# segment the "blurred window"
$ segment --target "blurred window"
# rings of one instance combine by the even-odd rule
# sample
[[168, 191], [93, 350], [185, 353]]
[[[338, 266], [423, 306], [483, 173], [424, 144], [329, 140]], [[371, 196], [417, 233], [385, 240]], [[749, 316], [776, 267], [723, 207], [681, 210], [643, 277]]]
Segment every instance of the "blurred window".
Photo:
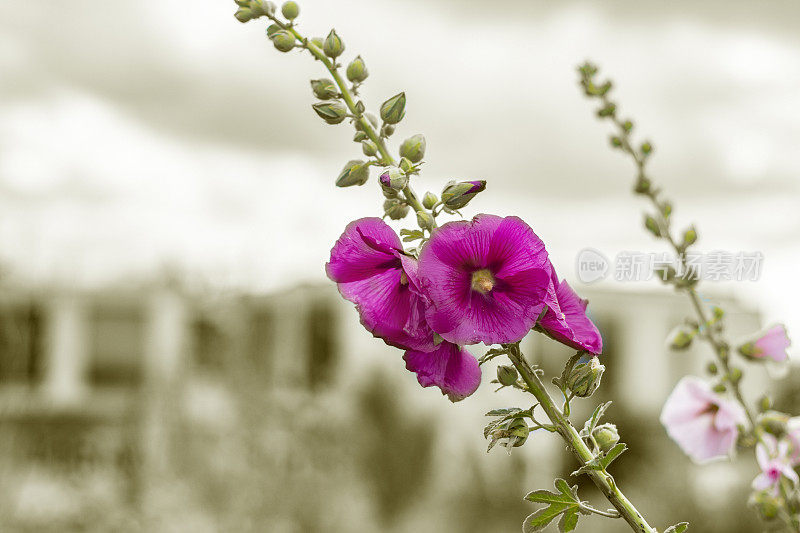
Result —
[[37, 305], [30, 303], [10, 306], [0, 309], [0, 381], [7, 383], [14, 383], [35, 384], [40, 380], [42, 372], [42, 328], [43, 322], [41, 308]]
[[144, 336], [144, 315], [140, 308], [132, 306], [99, 305], [92, 311], [90, 329], [90, 380], [93, 385], [135, 385], [140, 382], [142, 375]]

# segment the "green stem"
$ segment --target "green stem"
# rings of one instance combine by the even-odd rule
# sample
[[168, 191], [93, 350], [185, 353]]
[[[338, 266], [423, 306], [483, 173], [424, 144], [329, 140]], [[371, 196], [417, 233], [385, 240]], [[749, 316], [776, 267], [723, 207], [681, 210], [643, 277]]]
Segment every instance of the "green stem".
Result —
[[[524, 359], [518, 345], [511, 345], [508, 354], [510, 360], [557, 430], [569, 447], [572, 453], [582, 466], [587, 464], [594, 459], [594, 455], [569, 421], [558, 408], [546, 390], [544, 384], [530, 367]], [[621, 491], [610, 474], [604, 470], [590, 470], [587, 474], [608, 500], [636, 533], [656, 533], [656, 530], [649, 525], [641, 514]]]
[[[322, 62], [338, 86], [343, 100], [368, 137], [376, 144], [382, 160], [385, 164], [394, 166], [397, 164], [387, 148], [383, 138], [377, 133], [370, 122], [358, 109], [352, 94], [346, 83], [339, 73], [337, 65], [328, 58], [322, 50], [312, 42], [301, 35], [294, 26], [285, 24], [274, 16], [267, 17], [283, 29], [290, 32], [315, 58]], [[402, 191], [405, 200], [417, 213], [428, 212], [420, 202], [415, 192], [409, 183]]]

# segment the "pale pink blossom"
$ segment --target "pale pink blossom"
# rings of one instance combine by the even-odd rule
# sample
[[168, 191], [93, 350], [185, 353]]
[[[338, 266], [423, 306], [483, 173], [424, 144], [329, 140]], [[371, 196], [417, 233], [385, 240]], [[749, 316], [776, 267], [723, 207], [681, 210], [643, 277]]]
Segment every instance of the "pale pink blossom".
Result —
[[694, 376], [685, 376], [677, 385], [665, 402], [660, 419], [668, 434], [695, 463], [703, 463], [728, 457], [733, 453], [739, 432], [738, 427], [746, 422], [746, 416], [741, 406], [737, 403], [730, 401], [713, 391], [708, 383]]
[[778, 324], [767, 329], [760, 337], [753, 341], [746, 343], [739, 347], [740, 353], [748, 358], [756, 360], [771, 360], [779, 363], [788, 360], [788, 355], [787, 350], [791, 344], [784, 325]]
[[782, 477], [786, 478], [796, 485], [800, 480], [791, 463], [791, 450], [790, 443], [785, 440], [778, 441], [772, 434], [764, 434], [756, 447], [756, 456], [761, 472], [752, 482], [752, 486], [755, 490], [762, 491], [768, 490], [777, 492]]

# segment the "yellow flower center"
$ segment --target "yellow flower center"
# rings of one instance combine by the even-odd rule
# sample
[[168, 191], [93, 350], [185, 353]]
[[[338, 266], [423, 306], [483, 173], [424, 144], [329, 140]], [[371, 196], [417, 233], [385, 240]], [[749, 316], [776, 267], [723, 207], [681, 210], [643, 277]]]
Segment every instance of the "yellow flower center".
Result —
[[483, 294], [490, 292], [495, 287], [495, 279], [490, 270], [484, 269], [473, 272], [471, 285], [473, 290], [477, 291]]

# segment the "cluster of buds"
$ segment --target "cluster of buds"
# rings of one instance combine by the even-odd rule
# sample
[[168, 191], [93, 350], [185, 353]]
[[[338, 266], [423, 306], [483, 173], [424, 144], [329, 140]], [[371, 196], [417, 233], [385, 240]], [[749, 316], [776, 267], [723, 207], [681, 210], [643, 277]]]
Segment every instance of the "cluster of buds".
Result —
[[[236, 19], [243, 23], [264, 16], [273, 16], [276, 11], [276, 6], [272, 1], [266, 0], [234, 0], [239, 7], [234, 15]], [[294, 4], [296, 9], [297, 5], [295, 2], [287, 2], [287, 4]]]

